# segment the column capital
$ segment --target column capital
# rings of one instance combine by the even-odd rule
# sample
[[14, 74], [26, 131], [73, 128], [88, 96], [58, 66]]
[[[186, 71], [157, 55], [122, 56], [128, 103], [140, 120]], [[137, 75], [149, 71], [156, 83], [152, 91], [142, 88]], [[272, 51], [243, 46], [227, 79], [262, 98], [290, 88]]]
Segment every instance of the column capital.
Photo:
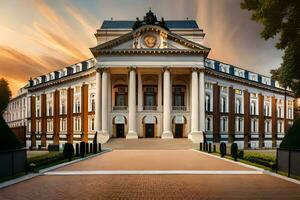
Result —
[[108, 67], [101, 66], [99, 65], [100, 66], [95, 66], [95, 71], [99, 73], [101, 73], [108, 70]]
[[163, 72], [168, 71], [170, 71], [171, 66], [164, 66], [162, 69]]
[[136, 68], [138, 67], [134, 66], [131, 66], [127, 67], [127, 68], [129, 72], [133, 70], [136, 71]]

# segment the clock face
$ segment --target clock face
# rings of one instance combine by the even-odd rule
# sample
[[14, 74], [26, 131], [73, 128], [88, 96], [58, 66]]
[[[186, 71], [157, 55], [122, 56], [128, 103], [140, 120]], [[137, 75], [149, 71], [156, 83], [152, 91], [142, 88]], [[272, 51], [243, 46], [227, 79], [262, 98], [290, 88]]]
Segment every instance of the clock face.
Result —
[[146, 35], [143, 39], [144, 44], [149, 48], [153, 48], [157, 43], [157, 39], [154, 35], [150, 34], [148, 35]]

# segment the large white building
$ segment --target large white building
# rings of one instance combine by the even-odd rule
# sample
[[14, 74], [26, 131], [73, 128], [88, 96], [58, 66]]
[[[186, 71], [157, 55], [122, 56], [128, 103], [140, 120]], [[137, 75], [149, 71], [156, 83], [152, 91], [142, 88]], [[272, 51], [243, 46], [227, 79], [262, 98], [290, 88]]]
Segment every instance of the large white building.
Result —
[[[165, 139], [186, 137], [195, 142], [202, 142], [204, 138], [209, 142], [237, 142], [240, 148], [259, 148], [264, 147], [271, 148], [279, 145], [288, 127], [293, 121], [293, 112], [294, 97], [290, 91], [285, 92], [275, 81], [268, 77], [234, 66], [214, 60], [208, 59], [210, 49], [202, 44], [205, 35], [194, 20], [167, 21], [157, 20], [155, 15], [150, 10], [142, 20], [130, 21], [105, 21], [95, 35], [97, 39], [97, 46], [90, 49], [95, 57], [32, 79], [24, 89], [26, 93], [22, 97], [20, 110], [25, 110], [24, 119], [28, 126], [27, 139], [27, 145], [34, 147], [40, 145], [45, 147], [49, 144], [62, 144], [66, 142], [72, 143], [92, 140], [96, 131], [100, 142], [106, 142], [113, 137], [123, 137], [128, 139], [149, 138], [155, 137]], [[9, 107], [5, 116], [7, 121], [12, 125], [14, 120], [13, 101]]]

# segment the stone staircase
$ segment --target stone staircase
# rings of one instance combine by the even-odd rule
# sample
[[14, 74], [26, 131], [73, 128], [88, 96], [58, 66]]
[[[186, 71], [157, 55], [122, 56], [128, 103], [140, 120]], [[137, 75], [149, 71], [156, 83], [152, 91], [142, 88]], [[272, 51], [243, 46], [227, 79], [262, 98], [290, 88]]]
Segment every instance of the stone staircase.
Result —
[[151, 138], [131, 139], [117, 138], [113, 138], [103, 145], [104, 148], [119, 149], [132, 149], [136, 150], [137, 149], [141, 149], [145, 150], [146, 149], [168, 150], [183, 149], [199, 149], [199, 144], [192, 143], [189, 139], [185, 138], [164, 139], [158, 138]]

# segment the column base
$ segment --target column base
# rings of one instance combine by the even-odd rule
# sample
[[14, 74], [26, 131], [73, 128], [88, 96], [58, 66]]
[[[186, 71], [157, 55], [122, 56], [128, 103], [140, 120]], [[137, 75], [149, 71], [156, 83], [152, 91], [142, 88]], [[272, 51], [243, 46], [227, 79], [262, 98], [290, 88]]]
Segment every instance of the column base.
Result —
[[99, 132], [98, 131], [97, 138], [97, 143], [102, 143], [100, 144], [107, 143], [110, 138], [110, 136], [108, 132], [109, 131], [105, 131], [103, 130]]
[[173, 139], [174, 137], [171, 131], [164, 131], [162, 134], [161, 138], [164, 139]]
[[194, 143], [202, 143], [204, 142], [204, 138], [203, 131], [194, 131], [192, 132], [188, 135], [188, 138]]
[[127, 135], [126, 134], [126, 139], [138, 139], [138, 136], [136, 132], [134, 131], [129, 131]]

